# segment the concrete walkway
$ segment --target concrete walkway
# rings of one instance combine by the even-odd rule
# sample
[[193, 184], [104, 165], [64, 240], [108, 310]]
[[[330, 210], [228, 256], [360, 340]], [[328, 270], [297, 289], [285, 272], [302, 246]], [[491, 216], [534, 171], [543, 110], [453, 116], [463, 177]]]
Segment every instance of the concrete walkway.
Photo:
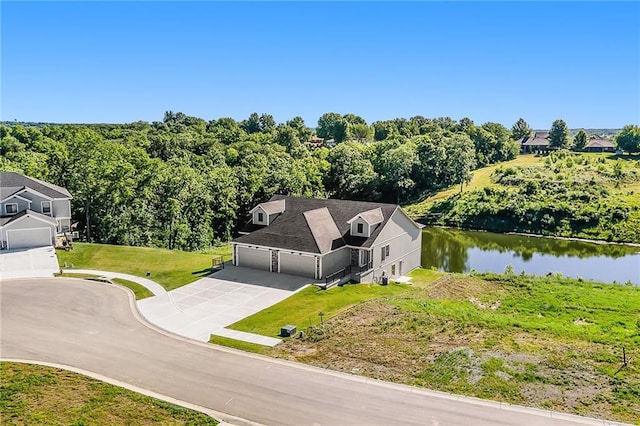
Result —
[[[159, 284], [149, 279], [122, 273], [95, 270], [71, 269], [63, 271], [69, 273], [83, 273], [97, 275], [107, 278], [120, 278], [135, 282], [149, 289], [155, 296], [137, 301], [138, 309], [144, 318], [154, 325], [176, 334], [203, 342], [208, 342], [211, 334], [266, 346], [274, 346], [282, 341], [278, 338], [227, 329], [226, 327], [285, 299], [306, 286], [309, 280], [304, 278], [282, 274], [266, 274], [260, 271], [228, 265], [226, 268], [214, 274], [168, 292]], [[274, 330], [275, 337], [279, 330]]]

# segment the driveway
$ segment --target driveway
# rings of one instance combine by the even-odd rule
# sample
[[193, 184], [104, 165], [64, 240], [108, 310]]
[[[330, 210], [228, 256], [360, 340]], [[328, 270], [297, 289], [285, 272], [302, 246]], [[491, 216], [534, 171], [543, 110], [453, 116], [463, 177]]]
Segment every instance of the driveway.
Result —
[[384, 382], [244, 353], [162, 334], [137, 319], [129, 294], [116, 286], [59, 278], [24, 281], [3, 281], [0, 285], [0, 356], [4, 359], [23, 359], [55, 363], [74, 367], [161, 395], [213, 410], [233, 416], [267, 425], [482, 425], [546, 426], [611, 423], [597, 420], [440, 393], [412, 387]]
[[141, 313], [149, 322], [176, 334], [203, 342], [207, 342], [212, 334], [269, 346], [273, 346], [281, 341], [276, 337], [280, 330], [273, 330], [273, 337], [263, 336], [225, 329], [225, 327], [277, 303], [287, 298], [310, 283], [310, 279], [289, 275], [272, 273], [228, 265], [226, 268], [210, 276], [166, 293], [138, 301], [138, 306]]
[[53, 277], [54, 273], [59, 272], [59, 267], [57, 257], [54, 248], [50, 246], [39, 248], [3, 251], [0, 251], [0, 279], [26, 278], [45, 277]]

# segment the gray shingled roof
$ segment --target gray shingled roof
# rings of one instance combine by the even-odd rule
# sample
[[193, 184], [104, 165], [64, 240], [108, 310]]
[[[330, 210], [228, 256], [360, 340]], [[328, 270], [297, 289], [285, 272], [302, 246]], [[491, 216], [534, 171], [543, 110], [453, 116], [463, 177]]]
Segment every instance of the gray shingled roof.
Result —
[[[394, 204], [331, 199], [300, 198], [276, 195], [269, 201], [284, 200], [286, 210], [268, 225], [258, 229], [249, 221], [241, 231], [250, 233], [235, 238], [233, 242], [313, 253], [325, 253], [330, 239], [332, 250], [347, 245], [365, 247], [370, 247], [395, 210], [398, 206]], [[350, 235], [350, 226], [348, 221], [359, 214], [380, 208], [383, 218], [382, 222], [376, 226], [370, 237], [354, 237]], [[330, 230], [329, 215], [337, 228], [340, 238], [334, 240], [334, 231]], [[330, 234], [319, 237], [319, 244], [313, 233], [328, 232]], [[324, 208], [328, 211], [329, 217], [325, 213], [313, 212]]]
[[259, 204], [260, 207], [269, 215], [283, 212], [285, 209], [285, 205], [284, 200], [273, 200], [275, 201], [271, 201], [264, 203]]
[[[72, 198], [71, 194], [66, 189], [56, 185], [46, 182], [14, 172], [5, 172], [0, 174], [0, 187], [4, 189], [15, 188], [23, 188], [25, 187], [30, 188], [42, 194], [55, 199], [64, 198], [62, 199]], [[14, 191], [8, 195], [15, 193]]]
[[585, 148], [595, 147], [602, 148], [614, 148], [615, 146], [613, 142], [609, 140], [605, 139], [601, 139], [599, 138], [597, 139], [593, 139], [589, 140], [585, 146]]
[[341, 234], [330, 213], [326, 207], [304, 212], [303, 213], [320, 253], [326, 253], [336, 248], [344, 245]]
[[0, 220], [0, 225], [3, 226], [15, 221], [20, 218], [27, 215], [43, 219], [55, 225], [57, 223], [56, 219], [46, 215], [27, 209], [26, 209], [16, 214], [11, 216], [3, 216]]

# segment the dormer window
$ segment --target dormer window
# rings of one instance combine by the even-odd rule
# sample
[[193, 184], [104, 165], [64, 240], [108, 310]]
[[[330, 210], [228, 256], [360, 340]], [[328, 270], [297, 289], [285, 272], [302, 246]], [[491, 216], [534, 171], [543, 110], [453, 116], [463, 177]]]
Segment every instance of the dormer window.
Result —
[[5, 205], [5, 211], [7, 215], [14, 215], [17, 213], [18, 209], [18, 204], [16, 203], [8, 203], [6, 204]]
[[363, 225], [362, 223], [358, 223], [357, 226], [357, 232], [358, 234], [362, 234], [364, 232]]
[[264, 214], [261, 212], [259, 212], [258, 215], [258, 221], [262, 223], [263, 221], [264, 223]]

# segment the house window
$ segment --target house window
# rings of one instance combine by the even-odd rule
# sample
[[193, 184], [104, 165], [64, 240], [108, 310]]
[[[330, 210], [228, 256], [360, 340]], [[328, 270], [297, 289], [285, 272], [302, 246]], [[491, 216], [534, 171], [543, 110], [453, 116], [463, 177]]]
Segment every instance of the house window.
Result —
[[389, 257], [390, 250], [390, 246], [388, 245], [381, 247], [381, 260], [383, 261], [388, 257]]
[[396, 265], [394, 264], [392, 264], [391, 271], [391, 275], [394, 276], [396, 275]]
[[18, 206], [17, 203], [9, 203], [5, 205], [5, 211], [7, 215], [12, 215], [16, 214], [18, 210]]
[[357, 226], [357, 232], [358, 234], [362, 234], [363, 232], [363, 225], [362, 223], [358, 223]]
[[49, 201], [42, 201], [41, 206], [43, 215], [44, 214], [50, 215], [51, 213], [51, 202]]
[[258, 214], [258, 222], [263, 222], [264, 220], [264, 214], [260, 212]]

